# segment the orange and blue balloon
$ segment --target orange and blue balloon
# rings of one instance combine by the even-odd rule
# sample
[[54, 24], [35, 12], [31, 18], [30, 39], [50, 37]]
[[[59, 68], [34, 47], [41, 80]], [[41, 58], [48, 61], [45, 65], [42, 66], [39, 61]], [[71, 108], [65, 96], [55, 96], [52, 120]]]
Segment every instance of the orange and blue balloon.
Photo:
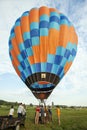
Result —
[[22, 16], [17, 19], [11, 31], [9, 41], [9, 54], [13, 65], [16, 71], [19, 76], [32, 92], [35, 96], [37, 98], [43, 100], [43, 99], [47, 99], [55, 87], [66, 73], [69, 69], [76, 55], [77, 49], [78, 38], [74, 28], [72, 24], [66, 16], [58, 11], [57, 9], [53, 8], [44, 7], [34, 8], [29, 11], [24, 12]]

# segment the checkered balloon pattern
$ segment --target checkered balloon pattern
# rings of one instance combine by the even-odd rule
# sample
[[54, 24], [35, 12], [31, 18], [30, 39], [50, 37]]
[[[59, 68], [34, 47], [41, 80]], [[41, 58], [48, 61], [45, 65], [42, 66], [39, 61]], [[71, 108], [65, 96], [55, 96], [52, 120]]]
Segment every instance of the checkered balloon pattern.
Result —
[[[26, 83], [29, 88], [32, 90], [36, 89], [39, 93], [39, 89], [45, 90], [51, 88], [53, 89], [66, 73], [69, 69], [76, 55], [77, 50], [78, 38], [75, 30], [74, 27], [67, 17], [56, 9], [54, 8], [49, 8], [44, 6], [39, 8], [34, 8], [29, 11], [24, 12], [21, 17], [18, 18], [15, 23], [11, 31], [9, 39], [9, 54], [13, 65], [17, 73], [22, 80]], [[58, 77], [58, 81], [57, 81], [52, 78], [54, 81], [51, 82], [50, 78], [51, 74], [57, 77]], [[38, 75], [40, 75], [43, 73], [45, 74], [45, 78], [38, 78]], [[47, 79], [47, 74], [49, 74], [49, 79]], [[36, 75], [36, 81], [35, 78], [35, 73]], [[28, 84], [29, 81], [29, 86]]]

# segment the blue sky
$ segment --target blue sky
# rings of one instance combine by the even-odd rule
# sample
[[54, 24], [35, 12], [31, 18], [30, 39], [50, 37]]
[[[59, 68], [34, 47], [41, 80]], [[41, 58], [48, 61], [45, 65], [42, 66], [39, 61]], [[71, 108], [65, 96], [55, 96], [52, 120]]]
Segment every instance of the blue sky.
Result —
[[0, 0], [0, 99], [6, 100], [9, 101], [14, 101], [21, 102], [29, 104], [32, 103], [37, 105], [38, 101], [33, 95], [31, 92], [17, 75], [11, 63], [8, 52], [8, 41], [10, 33], [10, 31], [16, 19], [24, 12], [34, 7], [39, 7], [45, 5], [51, 7], [55, 7], [68, 17], [71, 20], [75, 27], [78, 35], [78, 40], [79, 44], [78, 45], [78, 49], [76, 57], [70, 69], [63, 79], [61, 81], [54, 90], [51, 95], [47, 100], [47, 104], [51, 104], [51, 102], [54, 102], [54, 104], [76, 105], [82, 105], [87, 106], [87, 16], [87, 0], [64, 0], [60, 1], [56, 0], [31, 0], [33, 1], [27, 0], [20, 0], [22, 1], [14, 0]]

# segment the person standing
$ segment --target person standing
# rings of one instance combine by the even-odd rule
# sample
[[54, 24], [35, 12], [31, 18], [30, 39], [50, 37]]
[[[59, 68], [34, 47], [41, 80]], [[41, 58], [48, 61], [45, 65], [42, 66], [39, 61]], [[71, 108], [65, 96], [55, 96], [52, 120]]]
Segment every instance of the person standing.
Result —
[[57, 110], [58, 122], [59, 126], [60, 124], [60, 108], [58, 106]]
[[38, 124], [39, 123], [39, 119], [40, 107], [38, 106], [36, 107], [35, 118], [35, 124]]
[[9, 112], [9, 119], [12, 119], [14, 114], [14, 109], [13, 105], [12, 105]]
[[44, 113], [45, 123], [48, 123], [49, 122], [48, 117], [48, 110], [47, 106], [44, 106]]
[[52, 111], [50, 106], [49, 105], [48, 110], [49, 121], [52, 121]]
[[20, 120], [22, 117], [22, 115], [24, 107], [23, 107], [22, 103], [20, 103], [17, 111], [18, 117]]
[[43, 104], [40, 109], [41, 117], [41, 123], [44, 124], [44, 111]]

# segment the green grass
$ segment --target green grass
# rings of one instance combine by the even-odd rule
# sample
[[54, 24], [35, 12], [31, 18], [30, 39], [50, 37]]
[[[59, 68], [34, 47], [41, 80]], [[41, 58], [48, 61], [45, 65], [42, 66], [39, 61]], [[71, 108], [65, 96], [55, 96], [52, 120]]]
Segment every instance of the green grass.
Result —
[[[35, 109], [34, 107], [27, 107], [27, 113], [26, 120], [25, 124], [26, 130], [87, 130], [87, 109], [83, 108], [84, 109], [61, 109], [61, 124], [59, 127], [58, 123], [57, 118], [56, 108], [54, 108], [52, 109], [53, 117], [53, 121], [49, 123], [45, 124], [39, 124], [35, 125], [34, 123], [34, 119]], [[8, 114], [10, 107], [6, 107], [2, 106], [4, 107], [0, 107], [0, 115], [8, 115]], [[15, 107], [15, 116], [17, 116], [17, 107]], [[22, 126], [21, 130], [25, 130]]]

